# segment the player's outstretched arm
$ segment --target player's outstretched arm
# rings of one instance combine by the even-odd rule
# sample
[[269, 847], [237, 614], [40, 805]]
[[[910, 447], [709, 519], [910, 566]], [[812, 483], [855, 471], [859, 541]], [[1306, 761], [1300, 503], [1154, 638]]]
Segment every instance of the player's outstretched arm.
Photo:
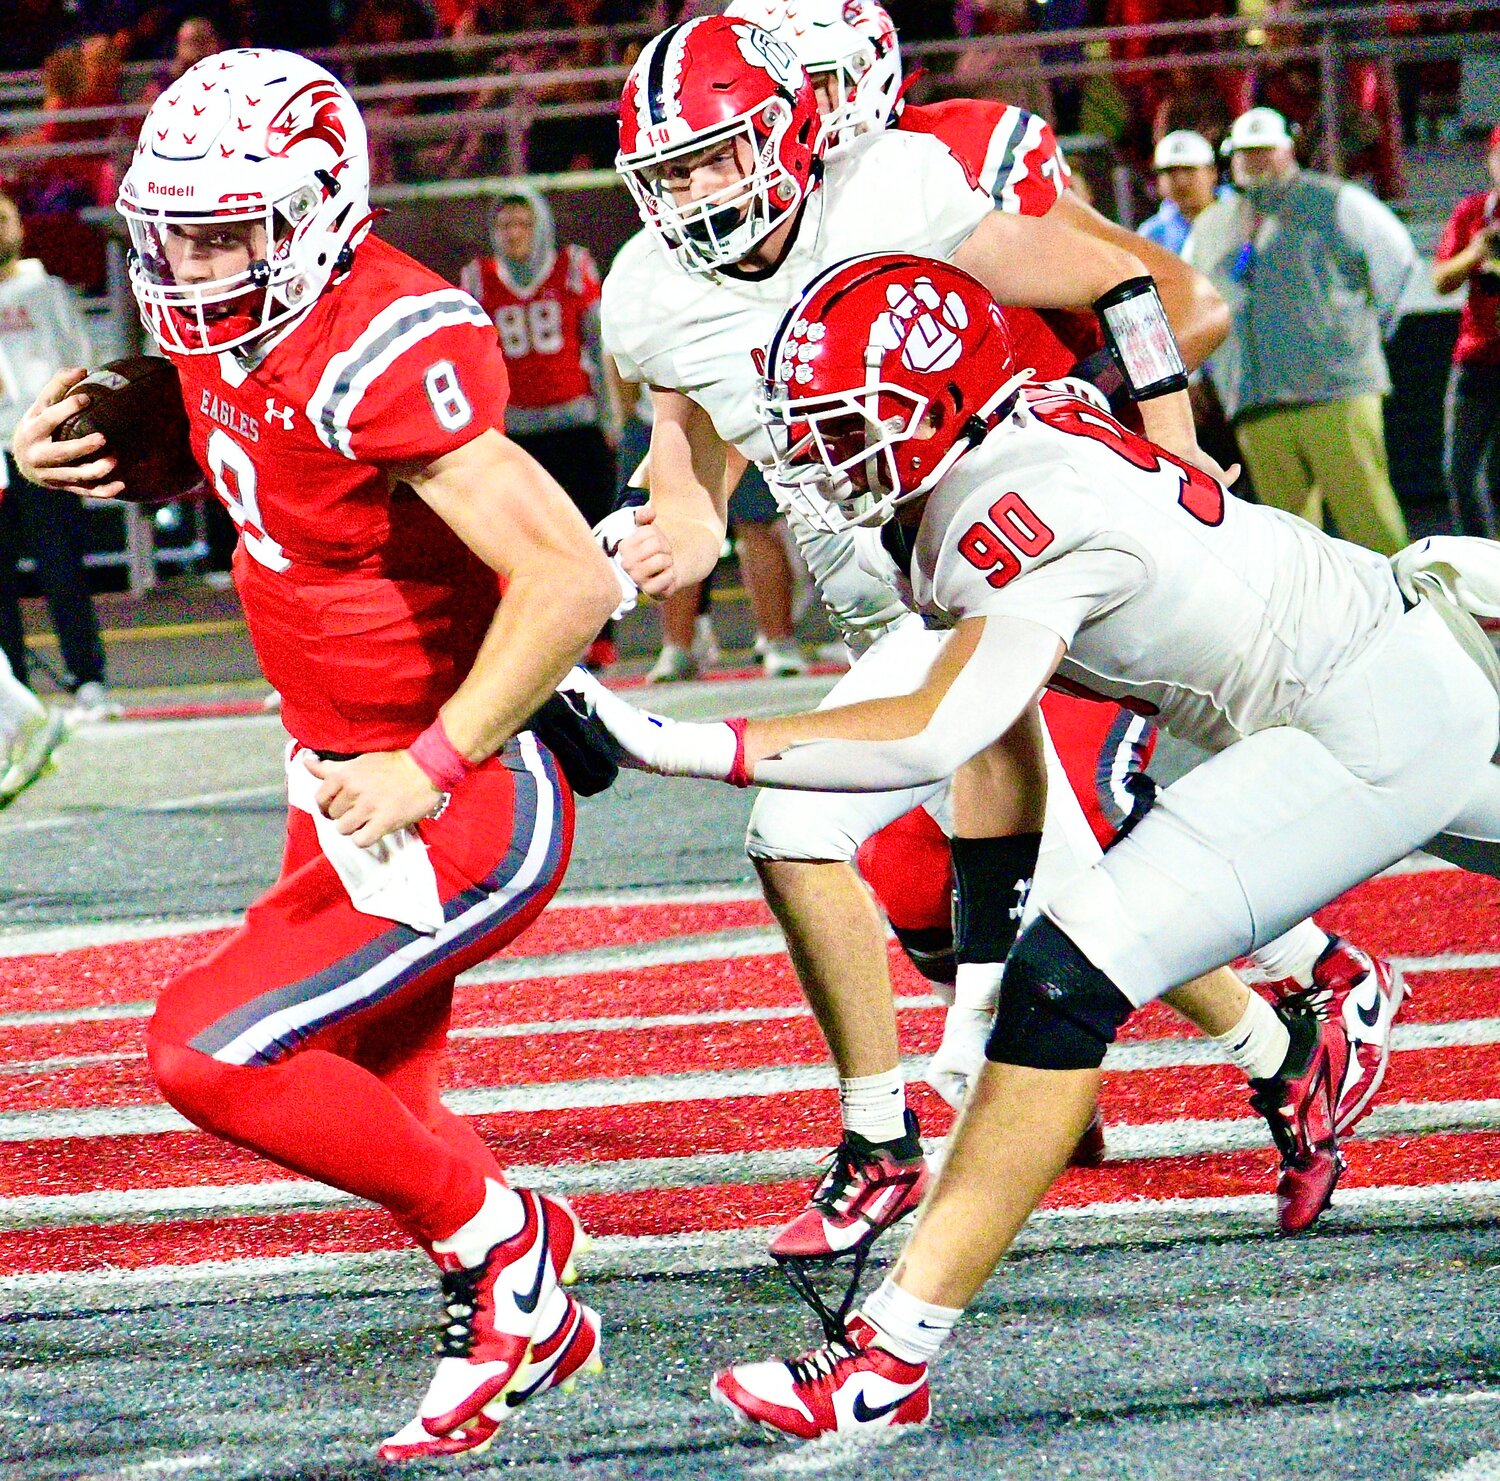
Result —
[[951, 776], [963, 763], [1008, 734], [1033, 703], [1060, 661], [1064, 646], [1051, 630], [1019, 618], [973, 618], [959, 624], [941, 651], [922, 687], [911, 694], [782, 717], [695, 723], [676, 722], [639, 710], [582, 675], [568, 680], [613, 735], [627, 763], [662, 774], [705, 777], [745, 785], [832, 791], [883, 791], [922, 785]]
[[707, 577], [717, 563], [725, 535], [729, 496], [747, 466], [746, 459], [720, 439], [707, 413], [680, 392], [653, 390], [653, 425], [647, 476], [651, 499], [635, 532], [620, 541], [616, 553], [624, 569], [649, 596], [659, 599]]
[[1208, 278], [1167, 248], [1115, 223], [1069, 189], [1048, 214], [1055, 214], [1076, 230], [1134, 254], [1156, 281], [1164, 309], [1188, 369], [1197, 369], [1222, 343], [1230, 330], [1230, 315], [1226, 304]]
[[55, 443], [51, 435], [66, 419], [87, 405], [88, 396], [69, 393], [88, 372], [80, 367], [57, 371], [22, 417], [12, 438], [11, 451], [22, 478], [36, 485], [99, 498], [115, 497], [124, 491], [124, 482], [109, 478], [116, 465], [114, 458], [98, 456], [106, 443], [102, 433]]

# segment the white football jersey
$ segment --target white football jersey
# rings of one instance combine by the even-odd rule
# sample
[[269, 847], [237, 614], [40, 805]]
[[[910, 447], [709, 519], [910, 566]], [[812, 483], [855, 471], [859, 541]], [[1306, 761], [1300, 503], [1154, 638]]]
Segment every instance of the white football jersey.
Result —
[[[1296, 517], [1228, 497], [1211, 478], [1164, 456], [1091, 404], [1050, 388], [1028, 390], [1016, 412], [946, 476], [931, 496], [916, 536], [908, 589], [916, 610], [947, 626], [973, 616], [1006, 616], [1037, 623], [1057, 634], [1068, 650], [1058, 670], [1058, 688], [1073, 687], [1157, 717], [1175, 734], [1214, 751], [1258, 730], [1295, 722], [1300, 706], [1404, 610], [1388, 561], [1373, 553], [1327, 536]], [[880, 562], [861, 534], [861, 564], [878, 569]]]
[[[691, 274], [676, 264], [645, 230], [622, 246], [602, 286], [603, 343], [626, 379], [685, 394], [708, 413], [720, 437], [764, 468], [771, 462], [771, 445], [755, 414], [755, 398], [761, 382], [764, 352], [783, 316], [810, 280], [833, 263], [870, 252], [908, 252], [948, 259], [995, 206], [987, 192], [975, 188], [949, 148], [930, 136], [890, 131], [864, 136], [827, 163], [823, 185], [811, 195], [798, 233], [786, 257], [774, 272], [759, 279]], [[890, 587], [859, 568], [849, 538], [813, 530], [791, 513], [789, 521], [832, 619], [855, 645], [904, 614]]]

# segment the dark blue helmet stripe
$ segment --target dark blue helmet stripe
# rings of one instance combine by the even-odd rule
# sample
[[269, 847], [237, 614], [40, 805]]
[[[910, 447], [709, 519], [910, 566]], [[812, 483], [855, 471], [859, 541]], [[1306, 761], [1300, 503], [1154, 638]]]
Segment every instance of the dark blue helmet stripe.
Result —
[[651, 123], [658, 124], [666, 121], [666, 111], [663, 95], [666, 55], [675, 35], [683, 27], [680, 23], [667, 29], [656, 40], [649, 63], [646, 88], [647, 104]]

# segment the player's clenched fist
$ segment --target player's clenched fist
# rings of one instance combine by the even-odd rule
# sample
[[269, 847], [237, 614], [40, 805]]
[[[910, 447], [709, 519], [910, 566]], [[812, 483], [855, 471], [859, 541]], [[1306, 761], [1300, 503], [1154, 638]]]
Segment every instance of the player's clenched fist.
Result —
[[650, 504], [610, 515], [612, 520], [626, 514], [633, 518], [633, 528], [627, 526], [615, 532], [614, 548], [608, 551], [640, 590], [657, 600], [669, 595], [678, 587], [672, 548], [656, 522], [656, 511]]
[[87, 395], [69, 394], [87, 372], [81, 368], [68, 368], [55, 373], [23, 416], [12, 439], [11, 450], [21, 477], [34, 484], [92, 497], [114, 497], [124, 491], [124, 482], [110, 478], [116, 467], [116, 459], [102, 455], [106, 439], [98, 432], [81, 438], [58, 442], [52, 440], [55, 429], [87, 404]]

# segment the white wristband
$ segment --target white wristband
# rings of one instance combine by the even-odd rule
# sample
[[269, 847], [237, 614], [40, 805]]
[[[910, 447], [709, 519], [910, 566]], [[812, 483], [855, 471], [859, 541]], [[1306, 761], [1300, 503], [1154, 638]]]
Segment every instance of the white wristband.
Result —
[[954, 1007], [993, 1014], [998, 1004], [1004, 968], [1004, 963], [968, 963], [960, 962], [957, 967], [954, 995]]

